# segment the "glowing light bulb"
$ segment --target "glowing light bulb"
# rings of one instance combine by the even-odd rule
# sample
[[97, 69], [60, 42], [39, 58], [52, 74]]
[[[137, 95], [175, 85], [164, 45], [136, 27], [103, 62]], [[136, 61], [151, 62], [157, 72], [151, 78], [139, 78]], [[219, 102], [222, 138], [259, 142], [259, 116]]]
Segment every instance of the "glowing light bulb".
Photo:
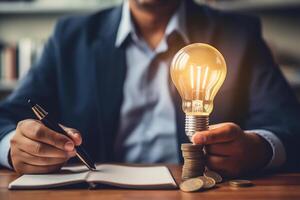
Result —
[[191, 139], [193, 135], [196, 131], [200, 131], [208, 129], [209, 121], [209, 116], [213, 109], [213, 100], [225, 79], [227, 70], [224, 58], [220, 52], [215, 48], [207, 44], [200, 43], [196, 43], [187, 46], [178, 51], [172, 60], [170, 72], [172, 80], [182, 99], [182, 108], [186, 115], [185, 129], [187, 136]]

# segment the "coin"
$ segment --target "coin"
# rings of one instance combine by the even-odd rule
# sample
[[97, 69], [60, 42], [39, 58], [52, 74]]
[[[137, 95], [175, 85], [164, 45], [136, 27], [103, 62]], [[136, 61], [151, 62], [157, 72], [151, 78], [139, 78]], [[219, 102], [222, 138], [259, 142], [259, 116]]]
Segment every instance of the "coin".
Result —
[[182, 151], [182, 156], [185, 158], [203, 158], [204, 156], [204, 154], [202, 150], [200, 151]]
[[186, 151], [202, 151], [203, 147], [203, 145], [197, 145], [190, 143], [184, 143], [182, 144], [181, 145], [181, 150]]
[[200, 190], [203, 186], [204, 184], [202, 180], [197, 178], [191, 178], [193, 179], [189, 179], [185, 181], [180, 184], [180, 189], [185, 192], [194, 192]]
[[205, 165], [203, 161], [199, 160], [191, 160], [193, 161], [187, 160], [185, 158], [184, 164], [182, 169], [184, 170], [192, 173], [194, 171], [201, 171], [202, 174], [200, 175], [202, 175], [205, 168]]
[[197, 177], [202, 180], [204, 184], [203, 187], [204, 189], [208, 189], [212, 188], [216, 185], [216, 181], [212, 178], [203, 176], [199, 176], [201, 177]]
[[193, 153], [187, 152], [182, 151], [182, 154], [183, 158], [189, 160], [189, 159], [193, 160], [197, 160], [202, 159], [204, 158], [204, 154], [201, 152], [197, 152]]
[[208, 170], [204, 172], [204, 176], [207, 177], [209, 177], [215, 180], [216, 183], [218, 183], [222, 182], [222, 177], [217, 173], [213, 171], [209, 170]]
[[185, 165], [200, 166], [202, 167], [203, 165], [203, 168], [205, 164], [204, 163], [201, 159], [197, 160], [189, 160], [185, 159], [184, 162]]
[[251, 181], [247, 180], [231, 180], [233, 181], [229, 181], [230, 186], [237, 187], [248, 187], [253, 186], [253, 183]]

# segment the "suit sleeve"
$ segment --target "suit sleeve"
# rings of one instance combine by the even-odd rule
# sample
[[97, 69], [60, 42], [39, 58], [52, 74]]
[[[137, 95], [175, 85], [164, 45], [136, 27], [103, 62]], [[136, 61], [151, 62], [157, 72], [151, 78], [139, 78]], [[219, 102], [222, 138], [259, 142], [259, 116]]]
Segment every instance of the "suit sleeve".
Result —
[[274, 60], [267, 46], [263, 40], [261, 34], [261, 30], [259, 22], [256, 22], [251, 35], [247, 51], [247, 61], [249, 68], [250, 81], [249, 86], [249, 110], [247, 119], [245, 125], [245, 129], [260, 129], [269, 130], [277, 136], [283, 144], [286, 152], [286, 160], [285, 167], [290, 168], [298, 168], [300, 161], [300, 157], [296, 155], [299, 148], [300, 134], [300, 112], [299, 103], [291, 88], [288, 84]]
[[20, 82], [17, 87], [12, 94], [8, 96], [5, 100], [0, 103], [0, 140], [4, 139], [4, 136], [16, 128], [17, 123], [22, 120], [32, 118], [36, 119], [27, 103], [27, 101], [29, 98], [37, 102], [42, 105], [47, 109], [55, 113], [52, 115], [58, 115], [57, 110], [57, 98], [57, 82], [56, 77], [57, 59], [57, 43], [56, 39], [57, 27], [56, 30], [52, 37], [50, 38], [44, 47], [43, 53], [40, 58], [31, 68], [26, 76]]

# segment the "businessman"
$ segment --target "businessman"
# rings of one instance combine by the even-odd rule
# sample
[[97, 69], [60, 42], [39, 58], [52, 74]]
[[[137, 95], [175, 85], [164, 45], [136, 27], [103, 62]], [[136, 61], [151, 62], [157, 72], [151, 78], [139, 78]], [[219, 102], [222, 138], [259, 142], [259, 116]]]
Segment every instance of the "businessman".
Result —
[[[197, 42], [212, 44], [224, 55], [228, 68], [227, 77], [214, 102], [214, 110], [210, 119], [211, 125], [209, 130], [195, 133], [193, 143], [206, 145], [206, 165], [224, 176], [234, 177], [246, 174], [254, 174], [261, 170], [284, 168], [298, 168], [300, 160], [297, 151], [300, 138], [300, 111], [298, 102], [274, 61], [261, 35], [260, 23], [256, 18], [214, 10], [206, 6], [200, 6], [189, 0], [130, 0], [124, 2], [121, 6], [80, 17], [68, 17], [59, 21], [40, 58], [16, 89], [0, 106], [0, 161], [2, 165], [21, 173], [49, 173], [60, 169], [68, 161], [73, 163], [75, 153], [74, 146], [82, 144], [97, 162], [162, 163], [181, 163], [182, 159], [179, 148], [181, 143], [188, 142], [184, 129], [184, 114], [181, 108], [181, 101], [169, 78], [170, 61], [175, 53], [185, 45]], [[65, 128], [71, 139], [50, 130], [36, 120], [26, 102], [29, 97], [47, 109]]]

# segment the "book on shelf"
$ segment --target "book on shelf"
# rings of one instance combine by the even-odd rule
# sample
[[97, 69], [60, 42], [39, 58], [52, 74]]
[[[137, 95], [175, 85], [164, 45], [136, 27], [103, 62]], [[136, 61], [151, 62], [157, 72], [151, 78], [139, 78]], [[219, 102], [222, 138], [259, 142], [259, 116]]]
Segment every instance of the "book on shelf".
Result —
[[43, 42], [30, 39], [24, 38], [15, 43], [9, 43], [1, 42], [0, 45], [0, 80], [4, 82], [15, 81], [24, 77], [27, 73], [30, 68], [36, 61], [40, 57], [43, 47]]

